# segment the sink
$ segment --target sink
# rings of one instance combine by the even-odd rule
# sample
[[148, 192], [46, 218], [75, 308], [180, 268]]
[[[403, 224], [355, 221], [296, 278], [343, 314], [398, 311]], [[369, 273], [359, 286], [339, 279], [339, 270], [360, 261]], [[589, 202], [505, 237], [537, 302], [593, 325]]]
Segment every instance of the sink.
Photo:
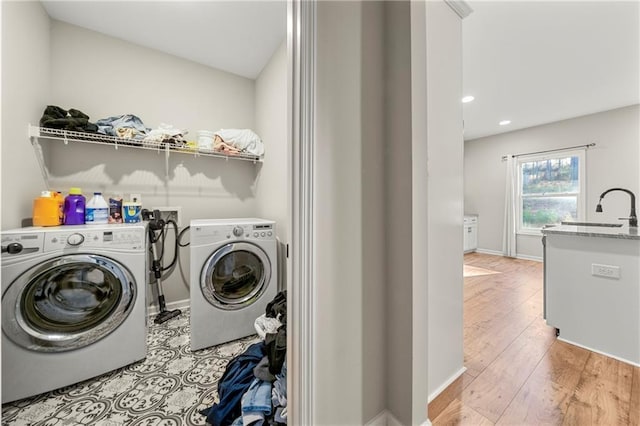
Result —
[[562, 225], [583, 226], [605, 227], [621, 227], [624, 225], [622, 224], [608, 223], [586, 222], [566, 222], [565, 221], [561, 222]]

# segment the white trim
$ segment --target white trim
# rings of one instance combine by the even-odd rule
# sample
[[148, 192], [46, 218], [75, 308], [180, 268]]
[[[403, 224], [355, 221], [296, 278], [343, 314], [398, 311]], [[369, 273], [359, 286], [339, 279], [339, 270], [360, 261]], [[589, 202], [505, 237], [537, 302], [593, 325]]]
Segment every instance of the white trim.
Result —
[[387, 419], [388, 411], [384, 410], [381, 412], [376, 416], [365, 424], [365, 426], [387, 426]]
[[433, 392], [429, 396], [428, 403], [430, 403], [441, 393], [456, 380], [464, 374], [467, 370], [467, 368], [463, 366], [462, 368], [455, 373], [446, 381]]
[[387, 415], [386, 424], [388, 426], [405, 426], [396, 418], [395, 418], [391, 412], [387, 411]]
[[477, 248], [475, 251], [478, 253], [486, 254], [491, 255], [499, 256], [504, 257], [504, 255], [502, 251], [499, 251], [487, 249]]
[[630, 360], [626, 359], [598, 350], [592, 348], [581, 344], [576, 343], [572, 341], [562, 338], [558, 335], [557, 339], [566, 343], [597, 353], [617, 360], [636, 367], [640, 367], [640, 363], [636, 363]]
[[[396, 419], [390, 411], [385, 409], [376, 416], [371, 420], [366, 423], [365, 422], [365, 426], [405, 426], [397, 419]], [[421, 424], [421, 426], [430, 426], [431, 424], [429, 420]]]
[[[497, 256], [506, 257], [501, 251], [498, 251], [486, 249], [481, 249], [479, 248], [475, 250], [478, 253]], [[537, 261], [542, 262], [543, 258], [535, 256], [522, 255], [518, 255], [514, 258], [525, 260]]]
[[467, 2], [463, 0], [445, 0], [445, 2], [461, 19], [465, 18], [473, 12], [473, 10]]
[[532, 261], [543, 262], [543, 258], [537, 256], [521, 255], [520, 254], [516, 256], [516, 259], [527, 260]]
[[314, 420], [313, 367], [314, 320], [315, 316], [314, 299], [315, 278], [314, 253], [315, 223], [313, 215], [314, 195], [314, 139], [316, 4], [315, 0], [288, 0], [288, 44], [290, 76], [289, 81], [290, 96], [289, 113], [289, 138], [291, 161], [291, 178], [290, 187], [292, 196], [290, 200], [291, 234], [291, 277], [287, 283], [287, 290], [289, 319], [287, 323], [287, 366], [289, 372], [287, 383], [289, 397], [288, 414], [291, 424], [312, 425]]
[[[176, 309], [185, 310], [190, 308], [190, 299], [184, 299], [182, 300], [167, 303], [166, 306], [167, 310], [174, 310]], [[147, 307], [147, 317], [153, 317], [159, 313], [159, 307], [155, 304]]]

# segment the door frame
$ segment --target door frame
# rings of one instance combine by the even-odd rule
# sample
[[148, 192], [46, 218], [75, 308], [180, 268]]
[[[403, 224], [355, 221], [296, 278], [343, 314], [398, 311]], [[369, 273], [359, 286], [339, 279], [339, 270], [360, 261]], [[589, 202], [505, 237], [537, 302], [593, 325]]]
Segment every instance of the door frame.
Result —
[[288, 140], [290, 157], [289, 166], [289, 226], [292, 231], [287, 275], [288, 312], [287, 331], [287, 359], [288, 415], [292, 425], [313, 425], [313, 347], [315, 308], [314, 299], [315, 278], [314, 270], [314, 238], [315, 220], [313, 215], [314, 195], [314, 143], [315, 67], [316, 35], [316, 2], [312, 0], [288, 0], [287, 19], [288, 89]]

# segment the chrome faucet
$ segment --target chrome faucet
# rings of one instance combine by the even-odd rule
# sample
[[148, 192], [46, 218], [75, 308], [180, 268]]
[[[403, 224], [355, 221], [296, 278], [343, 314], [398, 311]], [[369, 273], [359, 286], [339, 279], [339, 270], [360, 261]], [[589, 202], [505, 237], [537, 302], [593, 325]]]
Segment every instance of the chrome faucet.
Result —
[[629, 190], [622, 188], [612, 188], [603, 192], [600, 196], [600, 198], [596, 208], [596, 212], [601, 212], [603, 211], [602, 207], [601, 202], [607, 193], [614, 191], [621, 191], [625, 192], [630, 195], [631, 201], [631, 209], [630, 214], [628, 218], [623, 218], [629, 220], [629, 227], [637, 227], [638, 225], [636, 213], [636, 205], [635, 196], [633, 192]]

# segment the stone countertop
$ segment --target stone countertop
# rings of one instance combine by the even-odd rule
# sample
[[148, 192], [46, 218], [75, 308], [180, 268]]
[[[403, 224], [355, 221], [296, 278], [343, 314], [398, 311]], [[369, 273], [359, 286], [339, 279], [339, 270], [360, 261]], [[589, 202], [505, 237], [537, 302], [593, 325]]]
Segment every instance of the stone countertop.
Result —
[[552, 234], [571, 235], [591, 237], [599, 237], [623, 239], [640, 240], [640, 233], [637, 227], [630, 227], [625, 223], [622, 227], [600, 226], [589, 226], [586, 224], [575, 225], [563, 224], [561, 225], [549, 226], [542, 229], [542, 234], [547, 235]]

